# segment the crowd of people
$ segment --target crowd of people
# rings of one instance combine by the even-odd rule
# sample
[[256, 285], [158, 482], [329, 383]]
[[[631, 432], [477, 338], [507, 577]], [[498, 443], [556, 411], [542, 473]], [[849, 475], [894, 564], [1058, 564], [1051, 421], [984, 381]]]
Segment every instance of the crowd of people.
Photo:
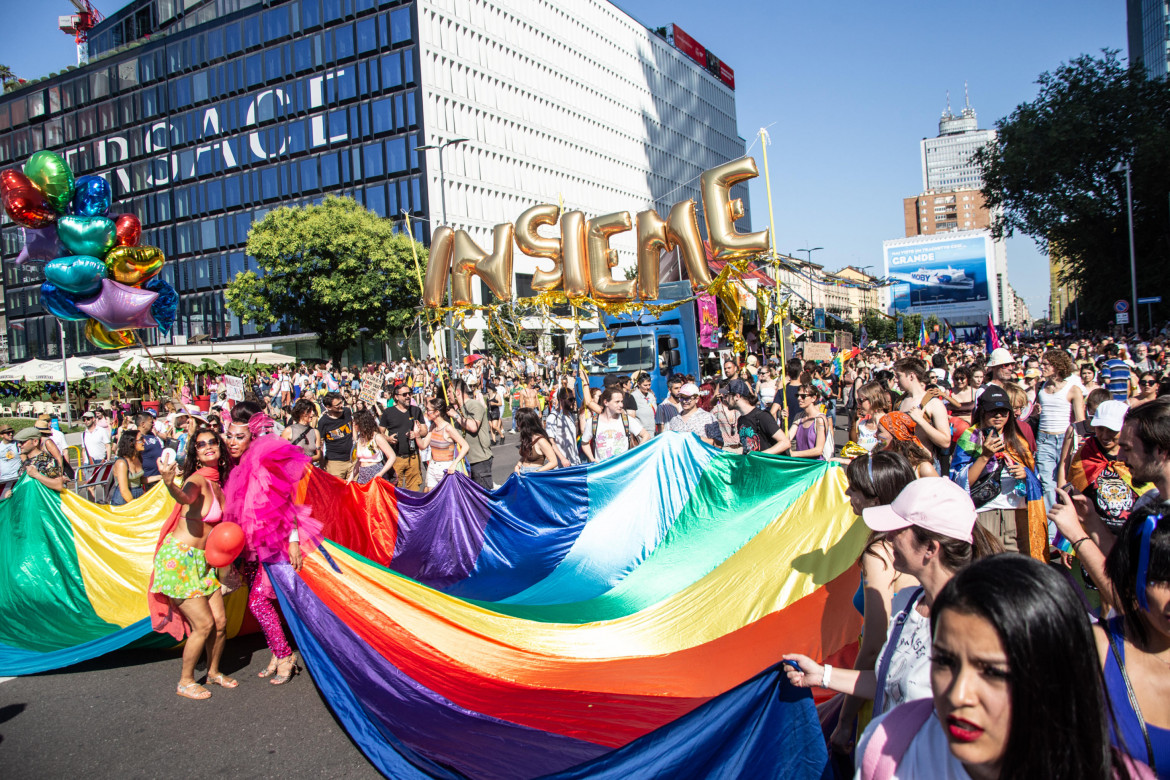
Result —
[[[1170, 777], [1170, 501], [1170, 352], [1162, 346], [1101, 339], [1007, 344], [988, 351], [980, 344], [867, 347], [831, 364], [761, 354], [723, 360], [702, 376], [670, 375], [662, 399], [654, 396], [652, 374], [610, 375], [592, 387], [582, 362], [571, 357], [481, 358], [449, 373], [433, 361], [402, 361], [336, 371], [331, 364], [284, 369], [256, 379], [245, 402], [217, 399], [209, 413], [198, 413], [179, 396], [157, 416], [138, 410], [92, 408], [83, 414], [82, 448], [91, 462], [114, 461], [111, 503], [127, 503], [161, 480], [178, 504], [160, 537], [153, 585], [157, 628], [188, 637], [177, 693], [188, 698], [209, 698], [207, 685], [236, 686], [218, 667], [224, 633], [223, 592], [240, 584], [207, 564], [202, 551], [216, 522], [231, 518], [247, 531], [242, 578], [273, 655], [262, 676], [282, 685], [300, 668], [281, 625], [261, 563], [299, 564], [320, 533], [294, 506], [260, 506], [245, 485], [263, 469], [293, 484], [309, 463], [359, 485], [381, 478], [413, 491], [432, 490], [457, 471], [491, 491], [493, 448], [515, 436], [518, 475], [608, 460], [667, 432], [688, 433], [727, 452], [777, 454], [843, 463], [852, 509], [869, 528], [854, 605], [865, 626], [852, 670], [797, 654], [784, 655], [791, 683], [840, 693], [821, 707], [825, 736], [840, 770], [861, 777]], [[62, 490], [65, 446], [49, 418], [23, 430], [0, 429], [1, 476], [23, 472], [54, 490]], [[207, 659], [206, 684], [195, 682], [195, 663]], [[838, 427], [849, 443], [835, 447]]]

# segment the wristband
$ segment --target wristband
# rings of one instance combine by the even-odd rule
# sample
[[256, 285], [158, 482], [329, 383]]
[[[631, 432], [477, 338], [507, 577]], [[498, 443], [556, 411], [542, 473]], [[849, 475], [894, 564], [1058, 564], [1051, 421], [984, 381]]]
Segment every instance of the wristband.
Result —
[[831, 675], [833, 667], [829, 664], [823, 664], [823, 671], [821, 687], [829, 688], [830, 684]]
[[297, 528], [293, 528], [289, 536], [289, 543], [299, 543], [299, 532]]
[[1078, 547], [1083, 543], [1090, 540], [1090, 536], [1086, 536], [1071, 544], [1071, 548], [1074, 554], [1078, 553]]

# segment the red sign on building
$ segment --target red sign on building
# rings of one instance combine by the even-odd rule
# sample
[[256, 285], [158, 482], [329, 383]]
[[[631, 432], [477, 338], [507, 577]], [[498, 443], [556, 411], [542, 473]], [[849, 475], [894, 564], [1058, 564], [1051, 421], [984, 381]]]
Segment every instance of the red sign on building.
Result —
[[719, 67], [719, 78], [730, 88], [734, 90], [735, 88], [735, 78], [733, 69], [728, 66], [720, 60]]
[[707, 63], [707, 53], [704, 47], [675, 24], [673, 27], [673, 35], [675, 46], [689, 56], [694, 60], [705, 67]]

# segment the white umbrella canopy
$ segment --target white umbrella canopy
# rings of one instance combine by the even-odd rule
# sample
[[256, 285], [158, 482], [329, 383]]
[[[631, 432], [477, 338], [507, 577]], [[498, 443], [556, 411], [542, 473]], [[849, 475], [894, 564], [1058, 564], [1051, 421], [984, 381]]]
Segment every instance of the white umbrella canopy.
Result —
[[[60, 361], [35, 359], [11, 367], [0, 373], [0, 380], [12, 381], [17, 380], [53, 382], [63, 382], [65, 375]], [[113, 367], [110, 363], [99, 358], [72, 357], [66, 360], [68, 375], [71, 381], [96, 375], [103, 367]]]

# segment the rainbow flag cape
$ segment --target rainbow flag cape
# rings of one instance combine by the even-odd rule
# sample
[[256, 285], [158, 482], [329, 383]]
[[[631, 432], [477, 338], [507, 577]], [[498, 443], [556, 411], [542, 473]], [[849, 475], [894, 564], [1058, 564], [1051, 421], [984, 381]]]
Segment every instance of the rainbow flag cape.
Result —
[[[1021, 460], [1026, 470], [1023, 496], [1028, 518], [1027, 543], [1031, 556], [1043, 562], [1047, 562], [1048, 545], [1047, 519], [1042, 486], [1034, 467], [1034, 455], [1026, 452]], [[982, 453], [982, 430], [972, 425], [965, 430], [956, 443], [950, 467], [950, 478], [963, 488], [969, 491], [971, 482], [977, 481], [980, 475], [970, 476], [970, 469], [974, 461]], [[1024, 538], [1017, 538], [1022, 553], [1024, 550]], [[994, 460], [989, 462], [985, 470], [990, 471], [994, 466]]]
[[[799, 652], [850, 666], [862, 620], [852, 605], [866, 530], [849, 508], [842, 469], [832, 464], [777, 456], [728, 454], [704, 445], [692, 435], [668, 434], [604, 463], [512, 478], [491, 494], [459, 474], [426, 495], [398, 491], [381, 481], [358, 487], [311, 469], [298, 497], [326, 524], [328, 539], [296, 574], [287, 566], [268, 567], [287, 621], [317, 687], [351, 737], [379, 771], [396, 778], [823, 776], [828, 759], [810, 695], [790, 687], [776, 662], [783, 652]], [[94, 620], [92, 656], [136, 641], [149, 630], [122, 633], [146, 618], [144, 591], [156, 531], [167, 511], [164, 498], [153, 493], [126, 508], [95, 507], [70, 496], [58, 500], [69, 525], [69, 504], [84, 504], [109, 542], [100, 568], [86, 574], [23, 579], [19, 596], [2, 606], [52, 599], [63, 589], [91, 608], [104, 597], [84, 579], [115, 576], [131, 560], [136, 573], [119, 623]], [[0, 635], [10, 645], [18, 634], [8, 625], [17, 619], [46, 646], [64, 646], [76, 657], [76, 615], [19, 617], [0, 611]], [[75, 530], [43, 545], [49, 558], [80, 548]], [[20, 489], [51, 506], [55, 495], [30, 482]], [[159, 501], [151, 520], [139, 521], [134, 504]], [[147, 525], [143, 532], [117, 530], [116, 525]], [[117, 538], [137, 540], [126, 553]]]

